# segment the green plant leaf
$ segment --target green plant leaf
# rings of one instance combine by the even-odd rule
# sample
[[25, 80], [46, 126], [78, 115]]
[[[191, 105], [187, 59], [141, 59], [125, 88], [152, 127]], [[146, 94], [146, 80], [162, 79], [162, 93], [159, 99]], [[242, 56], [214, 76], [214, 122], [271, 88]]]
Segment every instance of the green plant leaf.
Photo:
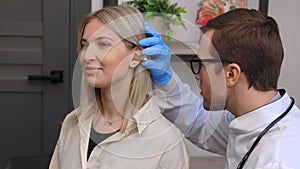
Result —
[[145, 12], [144, 15], [145, 20], [146, 19], [150, 18], [154, 16], [154, 12]]
[[173, 31], [171, 30], [170, 29], [167, 33], [166, 40], [169, 41], [171, 40], [172, 35]]
[[178, 3], [172, 3], [168, 0], [133, 0], [122, 3], [122, 5], [133, 6], [140, 10], [144, 14], [144, 18], [147, 19], [152, 17], [156, 15], [162, 16], [164, 21], [162, 27], [165, 27], [167, 30], [167, 38], [168, 42], [170, 40], [172, 35], [171, 24], [184, 26], [183, 27], [186, 29], [184, 22], [181, 17], [181, 13], [185, 13], [186, 12], [184, 8], [179, 6]]

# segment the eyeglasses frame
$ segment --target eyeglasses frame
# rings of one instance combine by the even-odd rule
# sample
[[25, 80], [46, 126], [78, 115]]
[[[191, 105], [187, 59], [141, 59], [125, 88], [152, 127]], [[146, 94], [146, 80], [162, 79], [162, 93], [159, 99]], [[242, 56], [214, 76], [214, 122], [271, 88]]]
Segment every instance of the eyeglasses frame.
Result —
[[[198, 74], [200, 72], [203, 65], [203, 62], [214, 63], [218, 63], [216, 62], [223, 63], [230, 63], [232, 62], [224, 61], [223, 61], [219, 59], [199, 59], [197, 55], [193, 55], [195, 56], [192, 56], [189, 60], [192, 72], [194, 73], [192, 74]], [[195, 63], [196, 61], [199, 65], [199, 70], [196, 72], [193, 67], [193, 63]]]

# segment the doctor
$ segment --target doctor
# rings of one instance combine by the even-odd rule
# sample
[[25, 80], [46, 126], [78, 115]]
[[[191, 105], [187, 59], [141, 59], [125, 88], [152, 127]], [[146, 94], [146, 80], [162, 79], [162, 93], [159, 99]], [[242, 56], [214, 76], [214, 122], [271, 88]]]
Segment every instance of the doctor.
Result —
[[243, 168], [283, 169], [287, 168], [300, 169], [300, 163], [298, 155], [300, 148], [300, 112], [294, 101], [284, 89], [277, 89], [278, 80], [284, 53], [277, 23], [274, 19], [255, 10], [243, 9], [236, 9], [210, 20], [206, 26], [201, 28], [204, 34], [200, 41], [200, 48], [198, 52], [198, 57], [190, 58], [191, 68], [196, 79], [200, 81], [201, 98], [192, 93], [188, 85], [181, 82], [170, 66], [170, 50], [162, 41], [159, 34], [150, 27], [146, 25], [147, 38], [140, 41], [139, 45], [147, 47], [142, 51], [144, 55], [153, 55], [157, 58], [141, 63], [150, 70], [151, 76], [161, 94], [157, 94], [156, 98], [161, 100], [160, 106], [165, 109], [164, 115], [178, 127], [190, 141], [199, 147], [213, 152], [225, 155], [227, 159], [226, 169]]

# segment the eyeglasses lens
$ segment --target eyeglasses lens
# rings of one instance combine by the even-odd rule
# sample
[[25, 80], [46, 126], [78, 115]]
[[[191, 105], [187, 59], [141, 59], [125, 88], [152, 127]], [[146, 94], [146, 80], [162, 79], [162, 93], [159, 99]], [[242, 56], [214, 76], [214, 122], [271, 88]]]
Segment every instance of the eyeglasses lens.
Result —
[[192, 67], [193, 71], [195, 74], [199, 72], [200, 70], [201, 64], [198, 62], [192, 62]]

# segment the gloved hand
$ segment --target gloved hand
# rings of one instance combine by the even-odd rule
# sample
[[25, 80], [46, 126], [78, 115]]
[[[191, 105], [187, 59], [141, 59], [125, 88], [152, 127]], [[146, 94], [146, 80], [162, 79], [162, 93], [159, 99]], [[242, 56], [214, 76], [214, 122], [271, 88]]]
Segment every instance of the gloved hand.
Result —
[[147, 23], [145, 21], [144, 25], [147, 38], [140, 40], [139, 43], [140, 46], [145, 47], [142, 51], [142, 54], [146, 56], [150, 56], [150, 58], [152, 58], [142, 62], [142, 65], [146, 68], [150, 70], [150, 75], [152, 79], [156, 84], [161, 85], [168, 83], [172, 76], [172, 69], [170, 65], [171, 53], [169, 48], [163, 41], [160, 34], [153, 28]]

